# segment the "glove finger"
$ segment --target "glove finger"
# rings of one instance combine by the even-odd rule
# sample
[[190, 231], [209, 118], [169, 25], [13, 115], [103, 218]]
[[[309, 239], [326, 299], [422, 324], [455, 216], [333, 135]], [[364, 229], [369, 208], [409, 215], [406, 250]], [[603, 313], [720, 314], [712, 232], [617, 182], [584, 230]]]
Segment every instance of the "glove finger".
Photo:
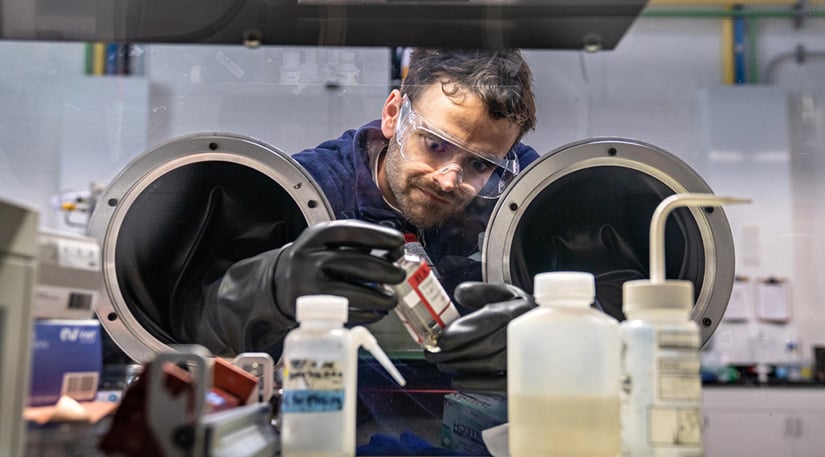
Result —
[[309, 227], [299, 236], [295, 243], [296, 249], [331, 248], [345, 247], [344, 246], [386, 250], [395, 255], [395, 259], [403, 253], [404, 238], [402, 233], [392, 228], [357, 220], [335, 220], [316, 224]]
[[364, 325], [374, 323], [385, 317], [387, 313], [386, 311], [366, 310], [350, 307], [348, 313], [347, 325]]
[[366, 253], [355, 251], [337, 251], [333, 254], [325, 251], [328, 256], [321, 265], [321, 269], [324, 274], [331, 276], [350, 278], [354, 280], [369, 283], [396, 284], [402, 281], [405, 277], [404, 270], [387, 260]]
[[439, 344], [440, 352], [435, 352], [425, 351], [425, 357], [429, 362], [434, 363], [456, 362], [464, 360], [473, 360], [486, 358], [505, 350], [507, 341], [506, 327], [500, 327], [493, 331], [479, 335], [470, 342], [452, 348], [452, 344], [448, 344], [446, 350], [442, 345], [442, 341], [439, 337]]
[[365, 310], [385, 312], [395, 307], [397, 300], [395, 294], [383, 288], [377, 287], [372, 287], [340, 281], [335, 281], [325, 284], [322, 293], [346, 297], [349, 301], [349, 307]]
[[507, 388], [507, 377], [505, 372], [500, 374], [480, 376], [466, 375], [462, 375], [455, 377], [452, 381], [453, 388], [459, 391], [466, 392], [484, 394], [495, 394], [499, 395], [506, 394]]
[[526, 300], [519, 299], [504, 302], [489, 304], [481, 309], [461, 317], [447, 326], [439, 337], [438, 344], [442, 351], [448, 353], [457, 350], [462, 347], [482, 341], [492, 334], [506, 327], [510, 320], [533, 308], [533, 304]]
[[469, 359], [457, 359], [453, 361], [438, 363], [437, 366], [440, 371], [447, 373], [488, 374], [506, 371], [507, 365], [507, 353], [505, 348], [498, 352], [484, 357]]
[[513, 290], [505, 284], [501, 283], [465, 282], [460, 284], [455, 288], [454, 295], [456, 302], [462, 306], [476, 310], [488, 304], [510, 300], [517, 297]]

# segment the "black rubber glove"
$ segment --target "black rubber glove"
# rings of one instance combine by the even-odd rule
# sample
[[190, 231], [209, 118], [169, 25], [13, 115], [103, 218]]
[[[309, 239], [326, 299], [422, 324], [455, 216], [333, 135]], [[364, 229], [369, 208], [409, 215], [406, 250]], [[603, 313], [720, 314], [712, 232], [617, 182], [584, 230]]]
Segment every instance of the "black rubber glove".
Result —
[[464, 282], [456, 288], [454, 294], [457, 305], [476, 310], [456, 320], [448, 325], [438, 339], [440, 351], [436, 353], [425, 351], [425, 356], [428, 361], [436, 363], [441, 371], [453, 375], [452, 386], [458, 390], [482, 393], [506, 393], [507, 351], [507, 325], [514, 318], [536, 307], [531, 295], [512, 285], [475, 282]]
[[[295, 242], [282, 248], [273, 275], [275, 301], [280, 311], [290, 318], [295, 319], [295, 304], [298, 296], [314, 294], [327, 294], [343, 296], [349, 299], [348, 325], [358, 325], [377, 321], [396, 305], [397, 299], [383, 284], [397, 284], [405, 278], [405, 272], [392, 261], [402, 256], [404, 243], [403, 234], [391, 228], [356, 220], [339, 220], [312, 225], [304, 230]], [[384, 258], [371, 254], [373, 250], [388, 251]]]

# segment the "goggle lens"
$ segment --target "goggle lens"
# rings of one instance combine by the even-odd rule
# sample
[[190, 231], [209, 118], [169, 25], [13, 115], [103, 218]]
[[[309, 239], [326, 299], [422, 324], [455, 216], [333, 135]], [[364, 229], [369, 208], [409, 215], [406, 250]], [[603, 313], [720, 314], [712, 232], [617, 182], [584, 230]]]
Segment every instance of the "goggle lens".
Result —
[[425, 118], [413, 110], [408, 98], [404, 97], [396, 130], [396, 137], [402, 156], [407, 160], [426, 164], [441, 172], [456, 171], [463, 189], [481, 198], [496, 198], [500, 196], [507, 185], [518, 174], [518, 161], [514, 150], [510, 150], [503, 159], [492, 154], [481, 153], [460, 145], [446, 134], [431, 126]]

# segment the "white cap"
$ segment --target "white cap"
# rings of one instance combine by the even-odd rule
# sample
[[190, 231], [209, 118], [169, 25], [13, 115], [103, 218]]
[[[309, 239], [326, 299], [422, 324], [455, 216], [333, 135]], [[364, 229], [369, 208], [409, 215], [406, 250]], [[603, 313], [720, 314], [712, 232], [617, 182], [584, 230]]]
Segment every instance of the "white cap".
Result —
[[535, 275], [534, 282], [534, 296], [537, 303], [541, 305], [584, 306], [588, 306], [594, 301], [595, 293], [594, 277], [591, 273], [581, 272], [548, 272]]
[[347, 321], [348, 309], [348, 299], [344, 297], [332, 295], [309, 295], [298, 297], [296, 301], [296, 319], [299, 323], [311, 320], [320, 320], [340, 322], [343, 323]]
[[634, 280], [625, 282], [623, 286], [623, 311], [630, 317], [635, 311], [654, 310], [688, 311], [694, 306], [693, 282], [682, 280], [667, 280], [663, 282], [655, 283], [649, 280]]

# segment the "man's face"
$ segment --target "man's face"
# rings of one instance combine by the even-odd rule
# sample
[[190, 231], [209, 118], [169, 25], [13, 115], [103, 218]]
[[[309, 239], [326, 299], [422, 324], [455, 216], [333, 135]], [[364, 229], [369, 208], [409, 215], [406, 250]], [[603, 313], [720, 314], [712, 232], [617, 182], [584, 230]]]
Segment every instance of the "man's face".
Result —
[[[483, 104], [476, 96], [467, 94], [450, 97], [444, 94], [440, 83], [430, 86], [411, 106], [412, 110], [426, 121], [428, 127], [448, 135], [463, 147], [451, 149], [449, 154], [445, 154], [448, 143], [424, 129], [409, 129], [399, 145], [397, 127], [401, 115], [396, 115], [393, 133], [384, 161], [384, 174], [379, 176], [379, 185], [388, 201], [402, 211], [403, 215], [418, 227], [429, 228], [460, 212], [476, 195], [485, 172], [485, 162], [467, 151], [483, 151], [501, 158], [506, 156], [518, 137], [520, 131], [518, 126], [507, 120], [494, 120], [489, 117]], [[402, 102], [399, 94], [397, 101], [399, 108]]]

